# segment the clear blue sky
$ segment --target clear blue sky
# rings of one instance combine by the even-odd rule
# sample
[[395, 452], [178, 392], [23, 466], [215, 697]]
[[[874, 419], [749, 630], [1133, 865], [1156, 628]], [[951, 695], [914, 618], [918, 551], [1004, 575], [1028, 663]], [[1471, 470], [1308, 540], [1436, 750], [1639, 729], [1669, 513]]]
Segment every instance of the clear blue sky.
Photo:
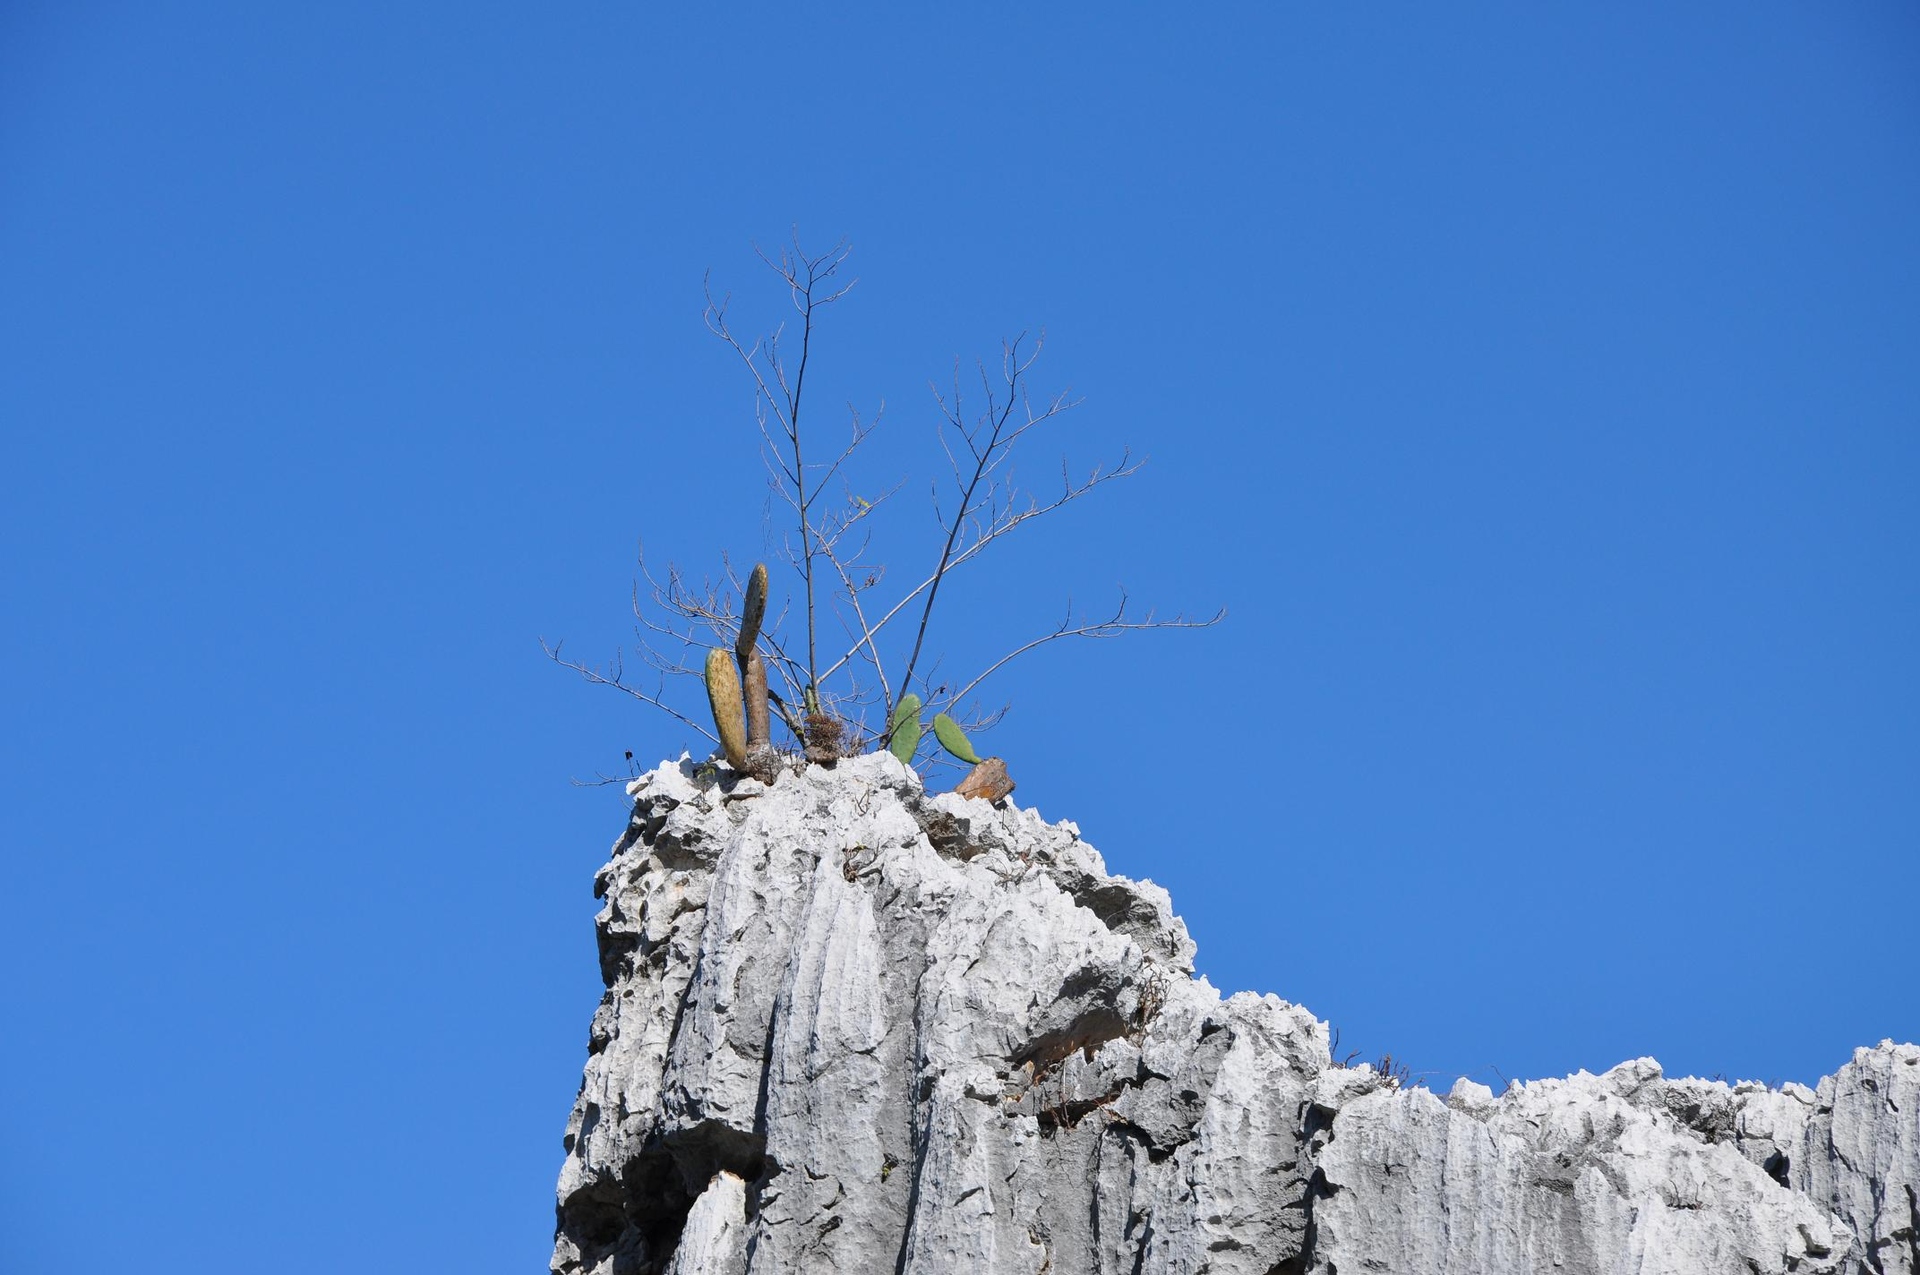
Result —
[[[1881, 1036], [1920, 1037], [1913, 914], [1920, 877], [1920, 12], [1907, 3], [1421, 6], [1211, 5], [1199, 18], [1136, 7], [733, 7], [665, 17], [658, 5], [9, 3], [0, 12], [0, 698], [0, 969], [0, 1269], [69, 1272], [309, 1272], [542, 1270], [562, 1133], [598, 991], [589, 878], [623, 822], [619, 791], [567, 782], [692, 743], [679, 727], [547, 664], [538, 635], [602, 656], [625, 641], [635, 541], [698, 570], [766, 549], [746, 386], [699, 322], [702, 271], [737, 291], [743, 320], [773, 314], [750, 244], [849, 237], [862, 283], [822, 337], [819, 402], [889, 403], [873, 481], [933, 464], [927, 380], [1023, 328], [1050, 334], [1038, 381], [1087, 401], [1028, 454], [1035, 479], [1133, 447], [1149, 469], [1049, 525], [956, 593], [945, 636], [958, 661], [1051, 621], [1063, 596], [1231, 611], [1219, 629], [1043, 653], [1001, 683], [1016, 711], [992, 741], [1043, 814], [1077, 820], [1115, 869], [1168, 885], [1216, 985], [1279, 992], [1432, 1078], [1556, 1075], [1652, 1053], [1673, 1071], [1809, 1081]], [[923, 521], [898, 524], [901, 563], [928, 552]]]

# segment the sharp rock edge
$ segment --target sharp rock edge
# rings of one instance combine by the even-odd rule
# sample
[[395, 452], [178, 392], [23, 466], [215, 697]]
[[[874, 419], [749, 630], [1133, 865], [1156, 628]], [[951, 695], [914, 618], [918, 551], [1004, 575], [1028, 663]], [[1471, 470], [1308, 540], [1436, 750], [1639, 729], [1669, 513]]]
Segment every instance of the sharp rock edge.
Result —
[[632, 821], [596, 879], [604, 997], [593, 1019], [583, 1084], [567, 1129], [552, 1269], [562, 1275], [770, 1275], [787, 1272], [1069, 1275], [1603, 1275], [1920, 1275], [1920, 1048], [1883, 1042], [1810, 1089], [1665, 1078], [1652, 1059], [1493, 1092], [1463, 1079], [1444, 1097], [1331, 1063], [1326, 1024], [1276, 996], [1222, 995], [1192, 972], [1193, 944], [1160, 887], [1111, 875], [1071, 823], [1047, 824], [1031, 811], [923, 792], [915, 775], [884, 753], [760, 782], [679, 762], [635, 781]]

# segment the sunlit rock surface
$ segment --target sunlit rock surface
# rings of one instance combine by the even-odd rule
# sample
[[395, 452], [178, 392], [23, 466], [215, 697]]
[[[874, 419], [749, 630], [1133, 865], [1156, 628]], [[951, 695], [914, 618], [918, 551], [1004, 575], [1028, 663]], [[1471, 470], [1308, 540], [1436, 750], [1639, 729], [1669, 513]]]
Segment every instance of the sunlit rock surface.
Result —
[[593, 1019], [585, 1077], [566, 1134], [553, 1269], [566, 1275], [770, 1275], [774, 1272], [1078, 1275], [1510, 1275], [1920, 1274], [1920, 1049], [1883, 1043], [1811, 1089], [1665, 1079], [1651, 1059], [1494, 1093], [1463, 1080], [1445, 1097], [1332, 1063], [1326, 1024], [1276, 996], [1222, 995], [1192, 973], [1193, 946], [1161, 888], [1111, 875], [1075, 828], [1014, 807], [925, 794], [911, 772], [883, 753], [761, 782], [689, 764], [665, 765], [633, 784], [634, 817], [596, 881], [602, 971], [608, 990]]

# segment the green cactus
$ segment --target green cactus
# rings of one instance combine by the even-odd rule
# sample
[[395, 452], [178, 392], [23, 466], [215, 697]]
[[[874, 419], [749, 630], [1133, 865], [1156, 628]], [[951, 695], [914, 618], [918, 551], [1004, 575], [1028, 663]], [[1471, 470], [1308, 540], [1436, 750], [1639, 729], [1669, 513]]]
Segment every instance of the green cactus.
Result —
[[936, 715], [933, 721], [933, 729], [939, 743], [946, 751], [957, 759], [971, 765], [979, 765], [982, 760], [975, 752], [970, 742], [956, 721], [944, 712]]
[[756, 650], [749, 652], [745, 666], [744, 688], [746, 728], [746, 740], [749, 750], [769, 746], [771, 741], [769, 697], [766, 665], [760, 653]]
[[746, 727], [746, 745], [749, 750], [764, 748], [771, 742], [767, 673], [763, 660], [757, 650], [757, 640], [765, 614], [768, 586], [768, 570], [764, 563], [759, 563], [752, 571], [746, 588], [740, 629], [735, 648], [735, 660], [744, 685], [744, 704]]
[[750, 654], [754, 650], [765, 614], [768, 590], [768, 568], [761, 562], [752, 571], [746, 588], [740, 630], [736, 645], [736, 656], [743, 673]]
[[747, 743], [742, 698], [742, 686], [729, 651], [717, 647], [710, 650], [705, 663], [705, 680], [714, 721], [729, 765], [735, 770], [744, 772], [747, 764]]
[[910, 765], [923, 733], [918, 717], [921, 701], [916, 694], [908, 693], [903, 695], [893, 712], [890, 723], [889, 751], [905, 765]]

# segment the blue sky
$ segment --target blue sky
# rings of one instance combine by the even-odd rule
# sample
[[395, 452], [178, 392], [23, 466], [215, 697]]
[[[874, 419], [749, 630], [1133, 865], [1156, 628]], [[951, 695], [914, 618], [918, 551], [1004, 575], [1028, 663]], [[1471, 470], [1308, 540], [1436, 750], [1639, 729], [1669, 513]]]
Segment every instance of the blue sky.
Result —
[[[1911, 915], [1920, 875], [1920, 502], [1920, 19], [1910, 5], [1211, 6], [1201, 18], [1138, 7], [734, 8], [672, 15], [636, 5], [13, 4], [0, 13], [0, 527], [5, 544], [0, 933], [0, 1268], [201, 1273], [272, 1251], [283, 1272], [541, 1269], [562, 1132], [598, 991], [589, 878], [623, 822], [618, 790], [568, 782], [696, 743], [676, 724], [549, 665], [537, 637], [597, 659], [626, 642], [635, 543], [698, 572], [769, 551], [747, 386], [699, 321], [707, 269], [749, 329], [779, 312], [751, 245], [850, 239], [860, 286], [823, 329], [815, 386], [822, 412], [888, 404], [860, 483], [924, 482], [936, 463], [927, 383], [1023, 329], [1048, 334], [1035, 384], [1085, 398], [1026, 452], [1033, 482], [1134, 449], [1148, 468], [1045, 524], [956, 587], [938, 636], [958, 667], [1053, 621], [1065, 597], [1230, 613], [1217, 629], [1040, 652], [998, 685], [1015, 710], [990, 740], [1043, 814], [1076, 820], [1116, 870], [1168, 885], [1216, 985], [1276, 992], [1334, 1020], [1348, 1049], [1393, 1055], [1433, 1082], [1561, 1074], [1652, 1053], [1672, 1071], [1810, 1081], [1881, 1036], [1920, 1036]], [[886, 525], [901, 571], [933, 552], [922, 508]]]

